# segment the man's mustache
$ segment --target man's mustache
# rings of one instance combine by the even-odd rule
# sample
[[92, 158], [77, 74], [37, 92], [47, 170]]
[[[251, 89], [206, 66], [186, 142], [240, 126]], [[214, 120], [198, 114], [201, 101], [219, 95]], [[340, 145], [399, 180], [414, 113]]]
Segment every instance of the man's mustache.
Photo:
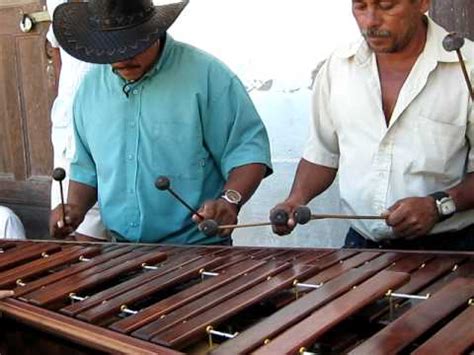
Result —
[[113, 70], [118, 70], [133, 69], [140, 68], [140, 65], [135, 65], [132, 64], [128, 65], [123, 65], [117, 66], [113, 66]]
[[386, 38], [391, 36], [391, 32], [387, 30], [369, 29], [363, 29], [365, 30], [361, 30], [361, 33], [364, 38]]

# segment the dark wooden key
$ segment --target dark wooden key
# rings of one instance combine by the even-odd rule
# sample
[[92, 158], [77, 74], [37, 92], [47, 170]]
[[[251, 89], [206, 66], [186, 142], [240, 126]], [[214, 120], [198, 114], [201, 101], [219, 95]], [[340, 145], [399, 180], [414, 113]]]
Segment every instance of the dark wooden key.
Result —
[[60, 271], [55, 272], [49, 275], [29, 283], [25, 286], [14, 289], [16, 298], [17, 297], [21, 296], [60, 280], [68, 277], [77, 273], [88, 269], [125, 254], [133, 250], [136, 247], [130, 246], [123, 246], [119, 247], [115, 247], [95, 257], [88, 261], [82, 261]]
[[21, 248], [16, 248], [7, 252], [0, 254], [0, 271], [3, 271], [9, 268], [15, 267], [26, 262], [41, 258], [43, 255], [52, 253], [60, 250], [62, 248], [58, 245], [50, 244], [43, 243], [45, 244], [28, 244]]
[[305, 281], [305, 283], [313, 284], [317, 284], [325, 282], [331, 279], [340, 275], [346, 271], [359, 266], [375, 258], [380, 255], [380, 253], [374, 252], [362, 252], [340, 262], [322, 271], [315, 276]]
[[418, 269], [423, 265], [430, 260], [434, 258], [434, 256], [429, 254], [404, 254], [404, 257], [397, 261], [393, 266], [388, 269], [390, 271], [406, 272], [410, 273]]
[[[97, 327], [43, 308], [36, 307], [32, 305], [11, 298], [0, 301], [0, 312], [9, 316], [43, 331], [52, 334], [60, 339], [65, 339], [70, 340], [77, 344], [86, 344], [90, 349], [94, 349], [107, 354], [129, 354], [152, 355], [156, 354], [165, 355], [175, 355], [182, 354], [170, 349], [168, 349], [121, 334], [109, 330], [105, 328]], [[41, 352], [30, 346], [32, 354]], [[47, 353], [65, 353], [56, 348], [56, 351], [50, 351]], [[97, 351], [90, 351], [86, 353], [97, 353]], [[80, 353], [85, 353], [78, 351], [73, 354]], [[55, 349], [54, 345], [49, 348]]]
[[26, 281], [27, 278], [42, 274], [56, 267], [70, 263], [78, 260], [80, 256], [91, 257], [100, 253], [100, 247], [91, 247], [87, 248], [76, 246], [53, 254], [49, 257], [36, 260], [1, 273], [0, 276], [0, 288], [12, 287], [19, 280]]
[[150, 341], [160, 344], [180, 349], [188, 345], [194, 339], [198, 337], [202, 337], [206, 335], [206, 329], [209, 325], [216, 327], [226, 320], [239, 312], [268, 298], [276, 294], [280, 291], [291, 287], [295, 279], [302, 279], [310, 276], [318, 271], [318, 266], [310, 266], [300, 267], [296, 266], [284, 271], [261, 283], [237, 295], [190, 319], [158, 334]]
[[120, 283], [115, 286], [110, 287], [103, 291], [97, 293], [80, 302], [76, 302], [61, 309], [61, 312], [70, 316], [75, 316], [79, 313], [83, 312], [106, 301], [119, 295], [134, 289], [151, 280], [167, 273], [174, 271], [179, 268], [183, 267], [202, 258], [199, 255], [191, 256], [184, 253], [184, 255], [178, 255], [161, 263], [158, 270], [148, 271], [137, 276], [127, 281]]
[[448, 284], [428, 299], [422, 302], [398, 318], [368, 340], [353, 350], [350, 354], [378, 354], [397, 353], [401, 351], [426, 332], [453, 312], [464, 304], [467, 305], [468, 299], [474, 295], [474, 279], [466, 278], [458, 278]]
[[[75, 285], [92, 276], [98, 275], [112, 268], [123, 264], [130, 260], [143, 255], [136, 247], [130, 245], [130, 250], [129, 252], [98, 264], [62, 279], [52, 283], [48, 284], [47, 292], [51, 294], [57, 293], [61, 294], [63, 289]], [[24, 293], [21, 297], [22, 300], [27, 301], [32, 298], [44, 289], [37, 289], [29, 293]]]
[[412, 353], [414, 355], [429, 355], [441, 353], [446, 354], [465, 354], [474, 344], [474, 306], [470, 305], [464, 311], [423, 344]]
[[227, 354], [231, 353], [240, 354], [245, 354], [250, 352], [263, 345], [266, 339], [270, 339], [274, 337], [306, 317], [313, 312], [351, 289], [355, 286], [366, 280], [387, 266], [394, 262], [397, 258], [396, 254], [390, 253], [381, 256], [371, 262], [371, 267], [360, 268], [347, 271], [339, 276], [330, 280], [320, 288], [312, 291], [266, 318], [240, 334], [236, 338], [227, 341], [220, 345], [212, 354]]
[[76, 283], [63, 286], [61, 282], [55, 283], [60, 287], [55, 287], [53, 293], [50, 287], [35, 291], [29, 295], [29, 302], [30, 302], [36, 305], [45, 306], [52, 304], [58, 301], [67, 299], [71, 293], [78, 293], [96, 286], [111, 280], [124, 274], [141, 269], [143, 263], [150, 264], [158, 263], [166, 259], [166, 254], [159, 252], [149, 252], [151, 253], [142, 254], [121, 264], [106, 270], [99, 274], [93, 275]]
[[409, 275], [405, 273], [385, 271], [382, 271], [360, 285], [315, 312], [274, 339], [268, 344], [256, 350], [253, 354], [293, 354], [298, 352], [303, 347], [311, 346], [320, 336], [345, 319], [349, 316], [354, 314], [367, 305], [383, 297], [388, 290], [398, 287], [409, 280]]
[[[410, 281], [399, 289], [395, 290], [395, 292], [405, 294], [417, 294], [424, 288], [447, 273], [451, 272], [454, 266], [458, 263], [462, 262], [463, 258], [459, 257], [440, 256], [427, 262], [425, 266], [414, 271], [411, 275]], [[374, 322], [388, 314], [390, 307], [388, 299], [386, 302], [380, 302], [372, 306], [367, 307], [361, 312], [360, 317], [364, 319], [367, 322]], [[394, 298], [394, 302], [399, 303], [407, 300], [404, 299], [400, 300]]]
[[136, 314], [114, 323], [108, 327], [122, 333], [129, 333], [159, 318], [163, 315], [167, 314], [178, 308], [211, 292], [216, 289], [225, 285], [245, 274], [250, 272], [255, 269], [264, 264], [264, 261], [251, 260], [247, 259], [227, 269], [221, 271], [218, 276], [207, 278], [202, 282], [184, 290], [172, 296], [152, 305]]
[[[200, 270], [220, 264], [223, 260], [222, 258], [217, 258], [204, 256], [182, 267], [158, 277], [149, 280], [141, 285], [130, 289], [130, 290], [115, 297], [104, 301], [99, 305], [76, 315], [80, 319], [92, 323], [98, 322], [112, 315], [120, 313], [121, 307], [125, 305], [132, 307], [134, 303], [145, 299], [153, 294], [176, 286], [194, 279], [200, 277]], [[131, 283], [141, 277], [137, 277], [123, 284]], [[154, 273], [150, 271], [148, 274]]]
[[183, 321], [195, 315], [200, 314], [226, 300], [252, 287], [270, 277], [290, 268], [291, 264], [286, 263], [280, 264], [273, 262], [269, 262], [223, 286], [165, 315], [165, 316], [150, 323], [144, 327], [139, 329], [131, 334], [147, 341], [158, 333]]

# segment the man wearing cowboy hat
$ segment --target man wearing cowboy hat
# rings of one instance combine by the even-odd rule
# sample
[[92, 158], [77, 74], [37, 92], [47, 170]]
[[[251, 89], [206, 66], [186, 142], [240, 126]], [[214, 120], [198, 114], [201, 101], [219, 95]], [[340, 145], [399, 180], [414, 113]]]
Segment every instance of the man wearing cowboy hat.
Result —
[[64, 225], [61, 206], [52, 211], [50, 222], [51, 233], [55, 237], [65, 237], [79, 225], [88, 209], [98, 200], [104, 224], [114, 238], [120, 241], [184, 244], [230, 244], [230, 230], [222, 230], [220, 236], [208, 237], [198, 231], [196, 223], [201, 219], [193, 216], [169, 194], [155, 189], [154, 180], [161, 175], [169, 177], [173, 190], [177, 192], [192, 206], [200, 207], [198, 214], [206, 219], [211, 218], [222, 224], [235, 224], [241, 206], [253, 193], [263, 178], [271, 172], [269, 145], [265, 128], [239, 79], [223, 64], [208, 54], [173, 39], [166, 32], [189, 1], [154, 7], [151, 0], [92, 0], [87, 3], [70, 3], [59, 6], [54, 13], [53, 28], [57, 39], [62, 48], [74, 57], [84, 61], [109, 65], [98, 66], [86, 76], [76, 96], [74, 106], [74, 126], [76, 153], [71, 165], [70, 185]]

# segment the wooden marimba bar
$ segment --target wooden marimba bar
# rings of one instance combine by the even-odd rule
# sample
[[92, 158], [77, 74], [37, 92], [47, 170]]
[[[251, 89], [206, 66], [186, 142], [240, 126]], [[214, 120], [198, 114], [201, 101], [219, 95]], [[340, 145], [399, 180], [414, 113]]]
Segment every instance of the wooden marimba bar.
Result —
[[[418, 354], [464, 354], [474, 350], [474, 253], [434, 253], [354, 250], [221, 247], [183, 247], [129, 244], [45, 242], [15, 242], [0, 242], [0, 289], [14, 289], [16, 296], [0, 301], [1, 322], [14, 322], [70, 342], [87, 353], [94, 351], [128, 353], [158, 353], [169, 354], [179, 352], [226, 354], [254, 353], [259, 354], [334, 353], [371, 354], [413, 353]], [[5, 335], [5, 344], [0, 344], [0, 354], [13, 353]]]

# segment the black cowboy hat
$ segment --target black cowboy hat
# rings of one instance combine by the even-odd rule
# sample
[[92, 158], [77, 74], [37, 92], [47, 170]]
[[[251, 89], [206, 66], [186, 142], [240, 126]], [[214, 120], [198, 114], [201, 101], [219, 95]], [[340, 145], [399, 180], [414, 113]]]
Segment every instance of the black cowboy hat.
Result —
[[154, 6], [152, 0], [91, 0], [87, 2], [75, 2], [62, 4], [56, 8], [53, 17], [53, 31], [61, 47], [72, 56], [86, 62], [105, 64], [116, 62], [131, 58], [147, 49], [161, 37], [174, 22], [184, 8], [188, 4], [189, 0], [158, 6]]

